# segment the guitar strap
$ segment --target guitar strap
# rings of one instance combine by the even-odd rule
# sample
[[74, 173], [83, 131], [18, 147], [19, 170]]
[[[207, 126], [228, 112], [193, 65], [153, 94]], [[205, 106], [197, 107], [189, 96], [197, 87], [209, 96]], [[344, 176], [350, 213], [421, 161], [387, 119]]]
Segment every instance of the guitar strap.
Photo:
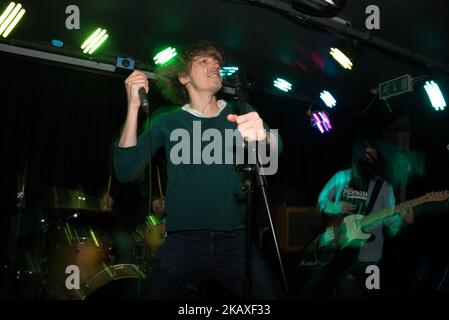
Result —
[[374, 204], [377, 198], [381, 188], [383, 184], [383, 180], [379, 178], [376, 178], [375, 186], [374, 187], [370, 197], [368, 205], [367, 204], [366, 214], [369, 214], [372, 210], [374, 206]]

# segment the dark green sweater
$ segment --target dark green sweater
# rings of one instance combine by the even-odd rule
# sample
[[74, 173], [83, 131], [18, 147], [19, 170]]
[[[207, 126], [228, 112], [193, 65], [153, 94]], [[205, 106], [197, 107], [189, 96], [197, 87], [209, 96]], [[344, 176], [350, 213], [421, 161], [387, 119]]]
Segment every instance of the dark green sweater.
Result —
[[[246, 214], [246, 194], [241, 189], [241, 174], [236, 171], [234, 164], [225, 164], [225, 152], [233, 153], [232, 148], [222, 147], [222, 164], [197, 164], [193, 164], [192, 142], [194, 121], [198, 121], [195, 126], [201, 125], [201, 133], [206, 129], [215, 128], [222, 134], [224, 146], [225, 129], [236, 130], [236, 124], [226, 120], [227, 115], [236, 113], [233, 104], [228, 103], [218, 116], [211, 118], [198, 117], [178, 107], [171, 112], [162, 113], [151, 120], [151, 147], [153, 157], [160, 147], [165, 147], [167, 162], [167, 171], [168, 175], [166, 197], [166, 227], [168, 231], [187, 230], [214, 230], [229, 231], [245, 228]], [[126, 148], [115, 146], [114, 163], [118, 180], [122, 182], [129, 182], [134, 180], [147, 164], [149, 148], [147, 131], [138, 137], [137, 146]], [[190, 164], [174, 164], [170, 156], [170, 150], [182, 140], [170, 141], [170, 136], [174, 129], [184, 129], [189, 133], [190, 141]], [[209, 141], [201, 141], [201, 150], [211, 142]], [[251, 107], [250, 111], [255, 111]]]

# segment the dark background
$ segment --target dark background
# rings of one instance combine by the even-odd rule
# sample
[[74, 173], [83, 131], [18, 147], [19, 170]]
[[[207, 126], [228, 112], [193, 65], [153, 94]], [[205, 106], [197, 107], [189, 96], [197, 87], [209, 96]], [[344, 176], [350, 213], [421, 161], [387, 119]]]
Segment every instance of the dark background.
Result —
[[[327, 52], [334, 35], [304, 28], [272, 12], [262, 9], [216, 1], [129, 1], [112, 4], [108, 1], [97, 1], [93, 4], [79, 2], [82, 19], [82, 30], [68, 32], [64, 27], [66, 5], [64, 1], [41, 3], [23, 1], [30, 14], [13, 35], [18, 39], [43, 44], [53, 37], [63, 40], [69, 49], [76, 49], [88, 28], [101, 20], [113, 36], [99, 57], [129, 56], [146, 63], [159, 48], [169, 44], [186, 43], [198, 39], [209, 39], [221, 43], [228, 54], [228, 61], [238, 64], [247, 76], [270, 82], [270, 77], [281, 75], [293, 82], [295, 92], [315, 97], [322, 88], [332, 88], [338, 98], [338, 107], [328, 111], [335, 130], [322, 136], [311, 124], [307, 113], [310, 103], [289, 97], [257, 90], [249, 92], [249, 102], [257, 108], [261, 116], [271, 127], [278, 129], [284, 143], [278, 174], [269, 178], [269, 191], [272, 207], [284, 202], [297, 206], [315, 206], [320, 189], [336, 171], [350, 166], [352, 143], [361, 136], [371, 136], [421, 152], [425, 155], [426, 175], [412, 180], [402, 200], [415, 198], [427, 192], [447, 189], [449, 178], [449, 111], [436, 112], [431, 108], [420, 81], [415, 84], [415, 91], [389, 101], [390, 109], [377, 99], [367, 108], [374, 96], [368, 91], [383, 81], [408, 73], [415, 77], [423, 75], [436, 79], [448, 99], [448, 75], [389, 57], [375, 50], [367, 50], [361, 64], [351, 73], [340, 71], [327, 56]], [[47, 187], [74, 189], [82, 188], [86, 194], [97, 196], [105, 189], [111, 170], [111, 143], [117, 135], [126, 115], [125, 74], [101, 72], [0, 53], [0, 66], [2, 81], [0, 88], [0, 132], [2, 177], [0, 181], [0, 213], [4, 218], [17, 214], [16, 199], [19, 176], [26, 176], [26, 202], [28, 209], [38, 207]], [[416, 222], [388, 242], [386, 256], [399, 275], [392, 286], [403, 295], [433, 296], [448, 293], [447, 273], [448, 261], [446, 231], [447, 213], [430, 207]], [[449, 46], [445, 40], [447, 1], [375, 1], [381, 8], [382, 28], [373, 34], [438, 59], [447, 60]], [[340, 16], [351, 20], [355, 28], [364, 29], [366, 1], [351, 1]], [[167, 103], [154, 88], [151, 93], [151, 105], [153, 109]], [[50, 11], [55, 14], [45, 23], [36, 23], [48, 16]], [[311, 57], [314, 52], [323, 59], [321, 64]], [[311, 109], [322, 109], [314, 103]], [[397, 199], [402, 197], [396, 189]]]

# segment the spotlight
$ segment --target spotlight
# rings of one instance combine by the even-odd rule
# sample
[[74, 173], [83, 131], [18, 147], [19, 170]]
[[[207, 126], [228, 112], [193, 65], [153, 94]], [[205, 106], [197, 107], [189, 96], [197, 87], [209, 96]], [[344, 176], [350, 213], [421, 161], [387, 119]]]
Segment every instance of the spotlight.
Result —
[[318, 111], [320, 112], [312, 112], [311, 115], [311, 120], [312, 126], [317, 128], [320, 132], [322, 135], [323, 133], [331, 131], [333, 127], [332, 126], [330, 122], [330, 120], [326, 112], [322, 111]]
[[350, 41], [339, 41], [332, 46], [330, 50], [330, 54], [344, 69], [351, 70], [358, 60], [360, 60], [365, 48], [358, 42], [354, 40]]
[[162, 65], [170, 61], [171, 59], [177, 55], [176, 49], [171, 47], [168, 47], [154, 56], [153, 60], [154, 60], [156, 65]]
[[277, 88], [285, 92], [289, 92], [292, 88], [292, 84], [285, 80], [280, 78], [278, 78], [274, 81], [273, 85]]
[[82, 44], [81, 48], [85, 54], [86, 53], [91, 54], [95, 52], [104, 42], [109, 36], [108, 35], [106, 29], [98, 28], [97, 29], [97, 30], [91, 34], [89, 38]]
[[17, 4], [12, 1], [8, 6], [3, 12], [0, 17], [0, 34], [5, 38], [8, 36], [22, 18], [26, 11], [22, 7], [20, 3]]
[[443, 95], [438, 85], [438, 84], [433, 81], [427, 81], [424, 87], [430, 100], [432, 105], [437, 111], [441, 110], [442, 111], [446, 108], [446, 103]]
[[351, 70], [353, 66], [353, 64], [350, 58], [343, 52], [339, 49], [334, 47], [330, 49], [330, 55], [345, 69]]
[[326, 105], [327, 107], [332, 108], [336, 106], [337, 102], [330, 92], [329, 92], [325, 90], [321, 92], [320, 97]]

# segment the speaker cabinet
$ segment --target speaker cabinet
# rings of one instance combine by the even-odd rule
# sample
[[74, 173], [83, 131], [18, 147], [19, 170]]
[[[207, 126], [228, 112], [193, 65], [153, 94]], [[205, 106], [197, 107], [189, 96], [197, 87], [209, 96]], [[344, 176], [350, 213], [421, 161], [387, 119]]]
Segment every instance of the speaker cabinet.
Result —
[[301, 207], [279, 206], [276, 211], [276, 231], [280, 248], [285, 251], [296, 251], [307, 250], [306, 246], [322, 232], [324, 228], [324, 218], [323, 216], [316, 207]]

